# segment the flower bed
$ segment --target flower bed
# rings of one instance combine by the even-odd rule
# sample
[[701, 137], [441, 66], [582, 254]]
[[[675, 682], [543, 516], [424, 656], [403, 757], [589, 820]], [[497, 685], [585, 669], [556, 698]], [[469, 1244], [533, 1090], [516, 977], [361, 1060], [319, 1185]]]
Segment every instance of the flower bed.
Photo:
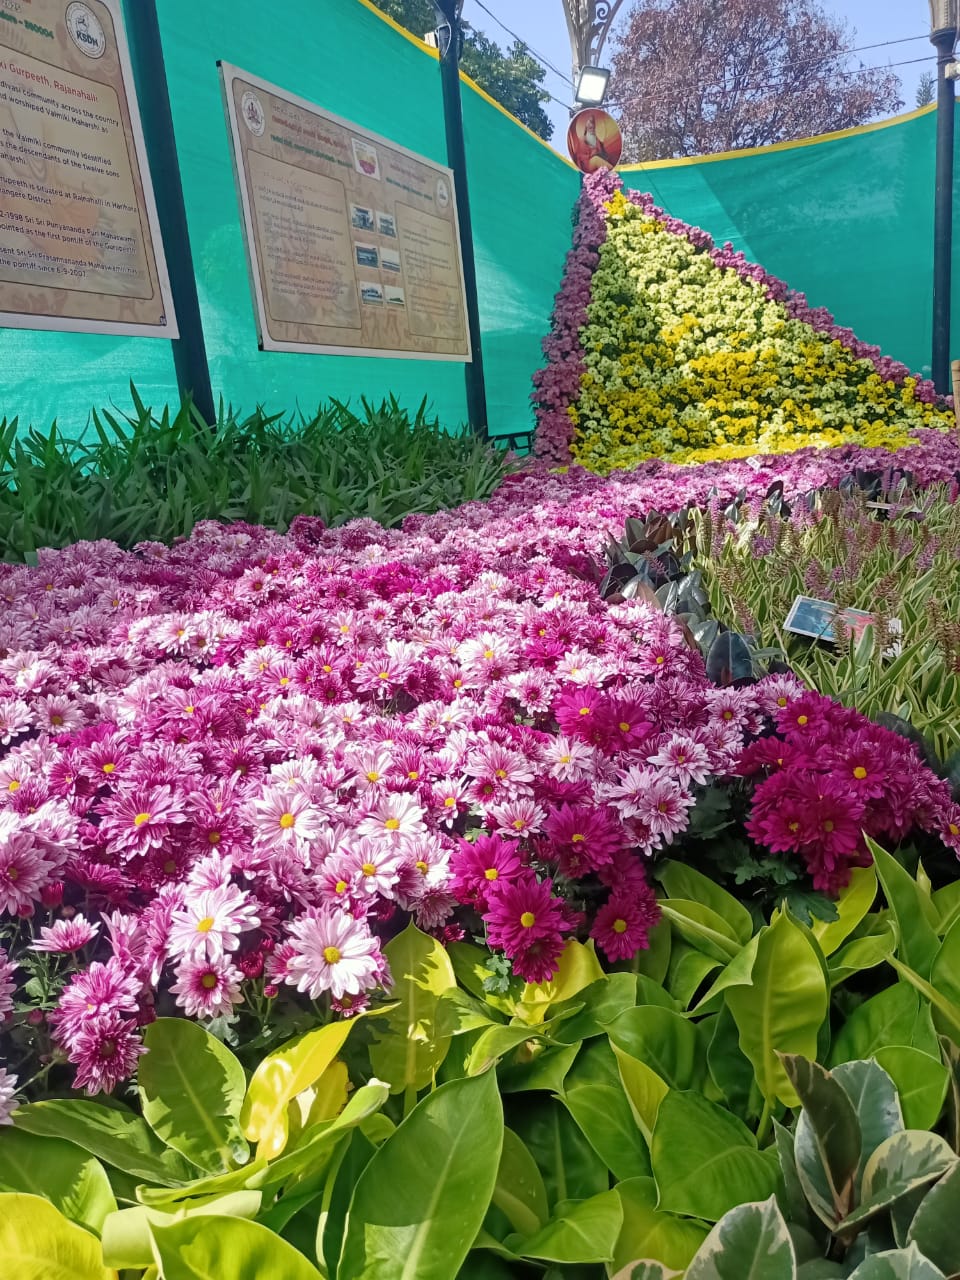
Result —
[[579, 221], [553, 318], [553, 331], [543, 345], [549, 364], [535, 377], [539, 455], [557, 463], [573, 458], [591, 470], [606, 473], [652, 456], [695, 462], [850, 443], [903, 448], [915, 429], [953, 425], [950, 401], [938, 399], [932, 386], [832, 322], [832, 317], [730, 248], [716, 248], [706, 233], [667, 216], [642, 192], [624, 192], [616, 175], [602, 174], [587, 178], [579, 206]]

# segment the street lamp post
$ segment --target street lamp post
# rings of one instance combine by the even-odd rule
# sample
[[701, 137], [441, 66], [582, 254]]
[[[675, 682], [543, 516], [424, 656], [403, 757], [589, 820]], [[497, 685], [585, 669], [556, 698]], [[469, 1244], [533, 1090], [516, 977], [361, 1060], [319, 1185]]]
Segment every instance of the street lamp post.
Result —
[[463, 29], [461, 15], [463, 0], [432, 0], [440, 23], [437, 33], [443, 97], [448, 163], [454, 175], [460, 231], [461, 257], [463, 267], [472, 360], [465, 365], [466, 398], [469, 424], [472, 430], [483, 439], [488, 438], [488, 418], [482, 350], [475, 257], [467, 172], [460, 79], [460, 62]]
[[950, 389], [950, 349], [954, 131], [955, 97], [953, 76], [947, 73], [954, 69], [953, 57], [957, 33], [957, 0], [929, 0], [931, 20], [930, 38], [937, 50], [937, 76], [938, 80], [934, 234], [932, 367], [932, 378], [939, 394], [948, 394]]

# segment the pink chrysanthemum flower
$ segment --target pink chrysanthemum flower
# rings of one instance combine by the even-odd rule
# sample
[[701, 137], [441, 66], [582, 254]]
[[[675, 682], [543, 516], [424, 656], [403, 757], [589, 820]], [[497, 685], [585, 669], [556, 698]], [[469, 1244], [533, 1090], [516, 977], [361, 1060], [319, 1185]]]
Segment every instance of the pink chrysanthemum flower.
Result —
[[691, 782], [702, 784], [706, 783], [710, 775], [710, 759], [706, 748], [687, 734], [673, 733], [662, 743], [655, 754], [647, 757], [647, 762], [665, 770], [677, 779], [682, 785], [687, 785]]
[[93, 962], [84, 970], [74, 975], [61, 994], [57, 1008], [50, 1016], [57, 1029], [57, 1038], [66, 1044], [73, 1040], [87, 1019], [105, 1017], [119, 1012], [136, 1013], [138, 1009], [137, 998], [143, 985], [139, 977], [126, 971], [116, 958], [111, 958], [105, 963]]
[[170, 987], [171, 994], [175, 995], [177, 1005], [182, 1008], [188, 1017], [201, 1018], [211, 1018], [229, 1015], [242, 998], [240, 985], [244, 975], [225, 956], [213, 960], [184, 958], [175, 970], [176, 981]]
[[180, 799], [174, 795], [169, 785], [142, 787], [130, 792], [121, 792], [104, 808], [100, 831], [112, 845], [129, 853], [144, 853], [161, 845], [170, 832], [171, 826], [185, 821], [186, 816]]
[[323, 816], [313, 803], [309, 795], [299, 791], [284, 788], [269, 791], [255, 802], [253, 823], [257, 838], [266, 849], [278, 849], [310, 842], [318, 837], [325, 823]]
[[292, 951], [285, 964], [285, 980], [315, 1000], [326, 990], [338, 1001], [346, 995], [355, 996], [375, 988], [383, 979], [384, 967], [379, 940], [372, 936], [366, 923], [345, 913], [320, 907], [291, 922], [289, 928]]
[[512, 957], [529, 948], [536, 940], [559, 940], [567, 924], [561, 900], [552, 895], [552, 880], [539, 881], [532, 870], [526, 870], [510, 880], [496, 880], [487, 893], [487, 910], [483, 917], [487, 927], [487, 937], [491, 945], [502, 948], [508, 956]]
[[13, 977], [15, 967], [4, 952], [0, 949], [0, 1021], [1, 1023], [14, 1008], [13, 995], [16, 989], [16, 983]]
[[352, 868], [349, 878], [359, 889], [366, 897], [379, 896], [389, 900], [394, 898], [404, 855], [399, 848], [383, 840], [359, 839], [346, 856], [347, 866]]
[[546, 857], [558, 863], [562, 874], [569, 878], [580, 878], [610, 862], [616, 850], [624, 845], [624, 834], [620, 823], [614, 813], [606, 807], [565, 803], [552, 809], [544, 825], [547, 841], [545, 845]]
[[498, 836], [481, 835], [474, 841], [461, 840], [452, 860], [454, 878], [451, 889], [459, 901], [466, 904], [476, 904], [485, 910], [488, 894], [492, 886], [515, 877], [520, 873], [522, 865], [516, 842], [504, 840]]
[[532, 799], [518, 798], [491, 807], [489, 814], [491, 822], [499, 833], [519, 838], [524, 838], [542, 830], [546, 817], [546, 811]]
[[54, 868], [52, 863], [47, 860], [32, 831], [26, 829], [19, 815], [8, 810], [0, 812], [0, 912], [14, 913], [31, 907]]
[[88, 1095], [111, 1092], [117, 1084], [133, 1075], [140, 1055], [146, 1051], [137, 1030], [136, 1022], [122, 1017], [116, 1012], [86, 1018], [78, 1028], [69, 1045], [69, 1059], [77, 1068], [74, 1084], [76, 1089], [85, 1088]]
[[647, 888], [646, 893], [629, 895], [623, 892], [614, 892], [606, 904], [598, 910], [590, 934], [611, 961], [631, 958], [639, 950], [647, 947], [649, 930], [658, 921], [660, 913], [653, 893]]
[[219, 960], [228, 952], [234, 952], [238, 947], [241, 933], [256, 928], [260, 922], [256, 906], [249, 893], [232, 884], [226, 884], [214, 889], [188, 894], [182, 909], [173, 911], [168, 942], [169, 956], [181, 956], [196, 960]]
[[92, 924], [86, 920], [81, 912], [69, 919], [58, 919], [52, 926], [40, 928], [39, 938], [30, 945], [30, 949], [34, 951], [64, 954], [79, 950], [96, 937], [99, 931], [99, 924]]
[[391, 793], [381, 797], [358, 825], [358, 835], [371, 839], [398, 842], [424, 834], [426, 829], [423, 820], [423, 810], [410, 795], [403, 793]]
[[16, 1075], [10, 1072], [4, 1067], [0, 1066], [0, 1126], [13, 1124], [12, 1117], [20, 1104], [16, 1096], [18, 1080]]

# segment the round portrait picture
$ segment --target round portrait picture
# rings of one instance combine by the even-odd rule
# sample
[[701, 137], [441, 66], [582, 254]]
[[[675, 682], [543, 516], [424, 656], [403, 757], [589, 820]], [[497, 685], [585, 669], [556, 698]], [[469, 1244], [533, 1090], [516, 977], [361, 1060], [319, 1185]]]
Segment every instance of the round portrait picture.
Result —
[[572, 118], [568, 131], [568, 149], [574, 163], [583, 173], [589, 173], [602, 169], [614, 168], [620, 161], [623, 147], [622, 135], [618, 124], [606, 111], [591, 108], [580, 111]]

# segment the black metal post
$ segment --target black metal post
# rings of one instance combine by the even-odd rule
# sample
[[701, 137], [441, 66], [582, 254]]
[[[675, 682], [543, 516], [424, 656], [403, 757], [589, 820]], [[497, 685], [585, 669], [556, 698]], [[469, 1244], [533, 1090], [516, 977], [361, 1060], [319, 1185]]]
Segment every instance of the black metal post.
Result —
[[171, 342], [180, 397], [189, 397], [202, 418], [212, 426], [217, 420], [196, 283], [160, 33], [155, 0], [125, 0], [126, 23], [148, 158], [153, 177], [157, 208], [180, 335]]
[[956, 31], [949, 29], [933, 33], [931, 39], [937, 49], [938, 65], [937, 129], [935, 195], [932, 361], [932, 379], [938, 392], [945, 395], [950, 393], [951, 268], [952, 264], [954, 124], [955, 108], [954, 80], [945, 74], [947, 66], [952, 62]]
[[468, 183], [460, 79], [460, 63], [462, 27], [458, 0], [434, 0], [434, 5], [444, 24], [439, 31], [440, 61], [448, 162], [454, 174], [460, 230], [460, 243], [466, 293], [467, 315], [473, 360], [465, 364], [466, 395], [469, 424], [472, 430], [483, 439], [488, 438], [488, 418], [480, 325], [475, 257]]

